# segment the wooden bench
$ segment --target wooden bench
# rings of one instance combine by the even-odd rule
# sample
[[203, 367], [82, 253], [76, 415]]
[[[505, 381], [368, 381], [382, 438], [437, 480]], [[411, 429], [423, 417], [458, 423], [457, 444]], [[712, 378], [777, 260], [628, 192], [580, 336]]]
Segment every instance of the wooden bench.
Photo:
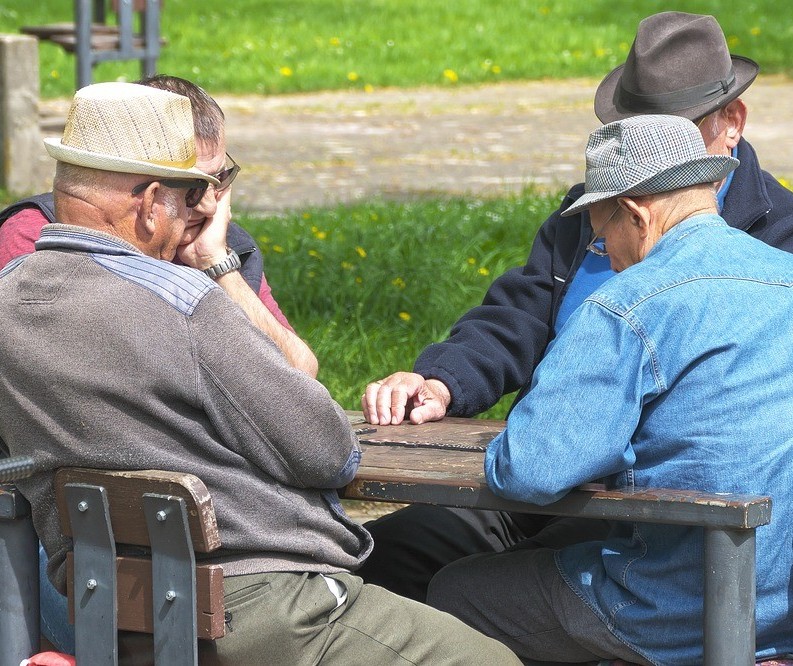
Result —
[[[99, 62], [121, 60], [140, 60], [142, 77], [156, 74], [156, 65], [163, 42], [160, 37], [160, 15], [162, 0], [113, 0], [108, 12], [107, 0], [75, 0], [75, 19], [73, 23], [57, 23], [38, 26], [23, 26], [21, 32], [58, 45], [68, 52], [76, 54], [76, 75], [77, 89], [91, 84], [93, 67]], [[108, 23], [107, 19], [110, 13], [116, 14], [116, 24]], [[136, 13], [139, 27], [135, 27], [135, 17]]]
[[118, 656], [117, 631], [122, 630], [154, 634], [155, 663], [172, 666], [197, 664], [198, 653], [197, 639], [217, 639], [225, 634], [222, 566], [215, 564], [196, 564], [195, 553], [210, 553], [221, 546], [211, 496], [202, 482], [193, 475], [152, 470], [136, 471], [106, 471], [63, 467], [55, 475], [56, 500], [63, 534], [73, 538], [74, 547], [67, 560], [67, 582], [70, 616], [74, 620], [77, 662], [83, 664], [115, 664]]

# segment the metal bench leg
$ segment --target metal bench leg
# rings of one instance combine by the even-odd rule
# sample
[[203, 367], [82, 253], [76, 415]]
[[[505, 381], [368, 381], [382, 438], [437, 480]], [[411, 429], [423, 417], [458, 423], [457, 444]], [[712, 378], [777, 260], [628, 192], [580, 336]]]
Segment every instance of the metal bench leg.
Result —
[[198, 666], [197, 644], [196, 567], [185, 502], [181, 498], [147, 493], [143, 495], [143, 503], [151, 547], [152, 563], [152, 586], [155, 663], [171, 666]]
[[38, 540], [33, 526], [28, 503], [17, 490], [3, 493], [0, 505], [0, 580], [0, 648], [0, 666], [18, 666], [21, 661], [39, 651], [39, 589], [38, 566]]
[[142, 76], [146, 77], [155, 76], [157, 68], [157, 62], [160, 52], [160, 0], [147, 0], [146, 7], [143, 17], [143, 27], [145, 46], [145, 55], [141, 62], [141, 70]]
[[75, 638], [77, 663], [95, 666], [116, 666], [118, 662], [117, 627], [117, 613], [116, 549], [110, 519], [107, 495], [105, 488], [83, 484], [66, 484], [65, 489], [74, 542], [74, 582]]
[[75, 32], [76, 42], [75, 49], [76, 71], [76, 84], [78, 89], [91, 84], [92, 80], [93, 61], [91, 47], [92, 0], [75, 0]]
[[739, 666], [753, 666], [755, 662], [756, 545], [755, 530], [729, 530], [705, 529], [704, 647], [704, 666], [722, 666], [727, 663]]

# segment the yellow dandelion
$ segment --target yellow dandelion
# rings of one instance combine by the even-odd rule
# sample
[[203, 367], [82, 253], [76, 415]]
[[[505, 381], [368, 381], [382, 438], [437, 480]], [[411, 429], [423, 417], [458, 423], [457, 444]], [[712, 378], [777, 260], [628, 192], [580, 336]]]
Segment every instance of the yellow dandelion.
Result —
[[498, 65], [493, 65], [491, 68], [491, 72], [495, 74], [500, 74], [502, 70], [500, 66]]
[[400, 289], [404, 289], [406, 287], [406, 283], [401, 277], [397, 277], [391, 281], [391, 284], [396, 287]]
[[293, 75], [293, 71], [290, 67], [286, 66], [282, 66], [279, 70], [280, 74], [285, 77], [290, 77]]
[[284, 252], [284, 248], [282, 246], [278, 245], [273, 245], [272, 248], [273, 251], [277, 253], [282, 253]]
[[468, 257], [467, 259], [467, 263], [472, 266], [476, 264], [476, 259], [473, 257]]
[[60, 78], [60, 74], [58, 70], [52, 70], [50, 74], [51, 78], [56, 79]]
[[595, 57], [600, 58], [604, 57], [607, 53], [607, 50], [601, 47], [599, 47], [595, 49]]
[[445, 79], [452, 83], [456, 83], [459, 79], [458, 75], [454, 70], [450, 69], [446, 69], [442, 72]]
[[352, 263], [346, 261], [342, 261], [341, 264], [341, 268], [345, 270], [350, 270], [354, 267]]
[[490, 270], [485, 267], [480, 267], [477, 271], [479, 275], [486, 276], [490, 274]]
[[361, 277], [360, 276], [356, 276], [355, 281], [356, 284], [362, 284], [363, 281]]
[[408, 323], [411, 319], [411, 315], [407, 312], [401, 311], [398, 315], [400, 319]]
[[261, 235], [257, 237], [257, 242], [260, 244], [265, 244], [269, 243], [271, 239], [267, 236], [265, 235]]
[[354, 71], [350, 71], [347, 75], [347, 79], [352, 82], [358, 81], [359, 77], [358, 73]]
[[308, 251], [308, 255], [315, 258], [321, 258], [321, 257], [320, 253], [316, 250], [312, 249], [309, 250]]
[[327, 232], [319, 229], [318, 227], [314, 226], [312, 226], [312, 232], [315, 237], [320, 240], [325, 240], [327, 237]]
[[734, 48], [740, 44], [740, 38], [734, 35], [730, 35], [727, 39], [727, 44], [730, 49]]
[[374, 92], [374, 86], [373, 86], [370, 84], [365, 84], [363, 89], [366, 93], [370, 93]]
[[367, 252], [361, 247], [356, 245], [355, 249], [356, 253], [362, 258], [364, 258], [367, 256]]
[[330, 45], [336, 47], [340, 46], [341, 42], [340, 38], [336, 37], [332, 37], [331, 39], [330, 37], [329, 43]]
[[305, 212], [302, 214], [302, 218], [306, 220], [310, 219], [311, 218], [311, 214], [307, 212]]
[[762, 32], [760, 27], [755, 26], [751, 28], [749, 32], [753, 36], [759, 36]]
[[784, 187], [790, 190], [793, 190], [793, 187], [791, 187], [791, 182], [784, 178], [779, 177], [781, 178], [778, 178], [778, 182]]
[[378, 221], [379, 219], [378, 213], [372, 212], [370, 214], [370, 220], [373, 221]]

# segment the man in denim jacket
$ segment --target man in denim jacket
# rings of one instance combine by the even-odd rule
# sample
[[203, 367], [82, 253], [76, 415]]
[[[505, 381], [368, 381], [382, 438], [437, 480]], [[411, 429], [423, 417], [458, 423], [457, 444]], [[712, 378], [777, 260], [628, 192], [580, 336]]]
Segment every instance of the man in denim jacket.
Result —
[[[606, 260], [585, 251], [592, 232], [587, 210], [564, 219], [560, 214], [585, 191], [582, 183], [571, 188], [556, 212], [539, 229], [526, 265], [507, 272], [493, 283], [480, 306], [473, 308], [453, 325], [448, 340], [428, 346], [416, 360], [413, 373], [397, 373], [367, 386], [362, 405], [371, 422], [381, 424], [401, 421], [407, 410], [413, 423], [449, 416], [472, 416], [493, 406], [502, 396], [519, 390], [516, 402], [528, 390], [535, 368], [571, 313], [598, 286], [613, 274]], [[709, 153], [736, 156], [741, 164], [722, 184], [717, 194], [720, 213], [730, 227], [744, 231], [774, 247], [793, 252], [793, 194], [761, 168], [752, 146], [742, 137], [748, 110], [739, 96], [750, 86], [759, 69], [750, 59], [730, 54], [722, 31], [714, 17], [666, 11], [642, 20], [627, 60], [604, 79], [595, 96], [595, 113], [603, 123], [638, 114], [669, 113], [696, 121]], [[544, 517], [412, 505], [367, 526], [375, 538], [376, 548], [361, 572], [366, 580], [423, 601], [430, 577], [445, 564], [472, 553], [498, 551], [532, 535], [547, 522]]]
[[[485, 461], [486, 480], [495, 493], [507, 498], [541, 504], [552, 503], [583, 483], [605, 478], [612, 486], [695, 488], [711, 493], [771, 494], [778, 519], [757, 531], [757, 657], [762, 658], [793, 651], [793, 631], [789, 626], [793, 528], [786, 518], [793, 503], [793, 385], [793, 257], [727, 225], [718, 214], [713, 186], [738, 164], [733, 157], [708, 155], [694, 123], [680, 117], [645, 115], [611, 123], [591, 133], [587, 151], [586, 191], [563, 215], [589, 209], [593, 230], [589, 251], [609, 259], [616, 276], [594, 291], [569, 319], [535, 372], [531, 388], [510, 413], [506, 429], [489, 446]], [[475, 555], [445, 567], [431, 581], [427, 601], [508, 644], [522, 658], [572, 662], [614, 657], [641, 664], [689, 664], [702, 662], [703, 528], [671, 525], [614, 523], [605, 539], [571, 545], [561, 549], [519, 547], [502, 553]]]

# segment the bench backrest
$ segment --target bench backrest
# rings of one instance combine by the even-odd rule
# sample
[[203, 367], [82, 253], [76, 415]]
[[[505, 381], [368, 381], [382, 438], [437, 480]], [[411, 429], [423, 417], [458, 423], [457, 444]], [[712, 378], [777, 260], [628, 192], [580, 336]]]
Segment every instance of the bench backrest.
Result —
[[[203, 483], [193, 475], [155, 470], [131, 471], [112, 471], [62, 467], [55, 476], [56, 500], [63, 534], [73, 538], [74, 548], [68, 559], [68, 595], [71, 615], [74, 619], [78, 663], [111, 663], [117, 652], [117, 630], [153, 633], [158, 664], [197, 663], [197, 638], [215, 639], [224, 635], [222, 567], [216, 564], [196, 564], [195, 553], [210, 553], [221, 546], [211, 496]], [[117, 613], [107, 611], [117, 607]]]

